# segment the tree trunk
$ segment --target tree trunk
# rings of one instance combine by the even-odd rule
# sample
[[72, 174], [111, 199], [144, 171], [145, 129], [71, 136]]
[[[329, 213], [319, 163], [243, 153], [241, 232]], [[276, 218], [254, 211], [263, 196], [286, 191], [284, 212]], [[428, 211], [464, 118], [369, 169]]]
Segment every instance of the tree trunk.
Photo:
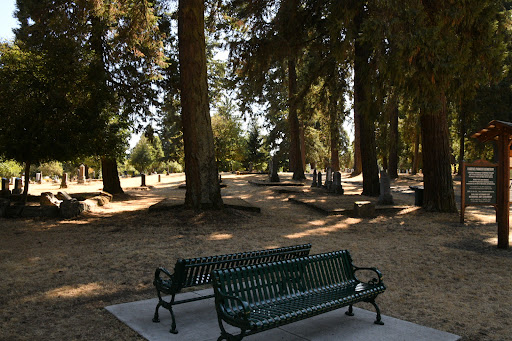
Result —
[[419, 152], [420, 138], [421, 134], [416, 128], [415, 135], [414, 150], [412, 166], [412, 173], [413, 175], [417, 174], [419, 166]]
[[[361, 143], [360, 120], [360, 115], [356, 109], [354, 104], [354, 167], [353, 165], [354, 171], [351, 176], [355, 176], [361, 174], [362, 170], [361, 152], [360, 141]], [[355, 98], [354, 100], [355, 103]], [[355, 93], [354, 96], [355, 97]]]
[[339, 126], [338, 117], [336, 109], [336, 102], [333, 95], [329, 100], [329, 120], [330, 138], [331, 162], [330, 164], [332, 171], [340, 171], [339, 148]]
[[[372, 110], [374, 110], [373, 99], [367, 95], [370, 91], [368, 90], [370, 66], [368, 64], [368, 60], [370, 56], [370, 46], [356, 38], [354, 46], [354, 51], [355, 55], [354, 62], [354, 112], [358, 114], [359, 118], [361, 159], [363, 178], [363, 195], [372, 196], [378, 196], [380, 193], [379, 174], [377, 160], [375, 133], [375, 123], [373, 119]], [[361, 6], [360, 14], [356, 16], [356, 24], [359, 29], [364, 14], [364, 10]]]
[[27, 202], [29, 185], [30, 173], [31, 162], [30, 161], [26, 161], [25, 164], [24, 174], [25, 178], [24, 185], [23, 197], [23, 202], [26, 203]]
[[390, 120], [389, 143], [389, 155], [388, 174], [391, 179], [395, 179], [398, 178], [398, 145], [399, 141], [398, 122], [398, 103], [396, 97], [393, 101], [393, 106], [390, 112]]
[[460, 111], [461, 109], [460, 126], [459, 138], [460, 140], [458, 164], [458, 168], [457, 175], [461, 176], [462, 174], [463, 164], [464, 160], [465, 146], [464, 144], [466, 131], [466, 122], [465, 111], [463, 107], [461, 106]]
[[116, 159], [109, 157], [102, 157], [101, 160], [102, 175], [103, 187], [103, 191], [107, 192], [111, 194], [123, 194], [124, 192], [121, 187], [117, 165]]
[[450, 150], [446, 103], [446, 99], [443, 93], [441, 96], [441, 108], [439, 111], [430, 113], [422, 110], [420, 114], [422, 143], [423, 165], [424, 191], [424, 202], [423, 207], [428, 211], [451, 212], [457, 212], [453, 187], [450, 158]]
[[179, 0], [178, 24], [180, 79], [182, 115], [185, 158], [186, 191], [185, 206], [189, 208], [200, 209], [205, 206], [210, 208], [221, 209], [223, 205], [218, 177], [218, 170], [215, 158], [214, 144], [209, 109], [206, 60], [204, 25], [204, 0]]
[[305, 179], [302, 157], [300, 135], [300, 126], [298, 118], [296, 101], [297, 85], [296, 65], [295, 58], [290, 57], [288, 61], [288, 71], [289, 95], [288, 93], [289, 111], [288, 118], [290, 137], [290, 153], [289, 157], [290, 161], [290, 169], [293, 173], [293, 180], [301, 180]]

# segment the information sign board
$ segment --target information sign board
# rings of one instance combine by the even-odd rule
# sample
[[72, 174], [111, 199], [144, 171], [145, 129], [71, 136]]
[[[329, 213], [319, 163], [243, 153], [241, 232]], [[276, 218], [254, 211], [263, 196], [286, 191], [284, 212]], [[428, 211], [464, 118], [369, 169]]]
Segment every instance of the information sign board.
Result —
[[470, 165], [466, 165], [464, 170], [465, 172], [465, 205], [493, 205], [497, 203], [496, 191], [497, 187], [497, 167], [487, 167]]

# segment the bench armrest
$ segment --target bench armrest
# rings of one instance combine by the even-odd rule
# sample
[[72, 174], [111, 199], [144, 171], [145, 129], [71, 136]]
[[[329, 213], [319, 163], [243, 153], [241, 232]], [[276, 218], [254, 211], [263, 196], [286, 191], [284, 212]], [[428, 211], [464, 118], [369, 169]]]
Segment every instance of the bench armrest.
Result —
[[247, 322], [251, 311], [248, 302], [247, 302], [236, 296], [227, 295], [222, 292], [217, 288], [216, 292], [216, 296], [215, 303], [217, 308], [221, 310], [222, 314], [229, 316], [230, 314], [226, 311], [225, 300], [233, 300], [237, 302], [241, 307], [243, 311], [238, 312], [235, 316], [236, 318], [240, 318]]
[[[169, 290], [170, 290], [173, 283], [174, 277], [174, 275], [172, 274], [166, 269], [162, 267], [158, 267], [155, 271], [154, 279], [153, 283], [157, 289], [158, 291], [162, 291], [168, 294], [170, 294]], [[162, 273], [169, 278], [168, 280], [164, 280], [161, 276], [161, 272]]]
[[[377, 285], [383, 284], [382, 283], [382, 281], [383, 277], [381, 272], [377, 269], [373, 267], [369, 267], [365, 268], [366, 267], [360, 267], [354, 266], [354, 275], [357, 271], [364, 270], [371, 271], [375, 272], [378, 278], [374, 278], [368, 281], [368, 284]], [[359, 279], [355, 278], [359, 281]]]

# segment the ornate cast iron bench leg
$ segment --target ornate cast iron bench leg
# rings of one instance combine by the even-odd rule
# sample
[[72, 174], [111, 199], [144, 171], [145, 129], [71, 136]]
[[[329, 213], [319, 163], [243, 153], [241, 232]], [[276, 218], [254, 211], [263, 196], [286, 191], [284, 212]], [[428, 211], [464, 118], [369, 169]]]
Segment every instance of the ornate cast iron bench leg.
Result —
[[159, 301], [156, 307], [153, 319], [151, 320], [156, 323], [160, 322], [159, 317], [159, 309], [162, 304], [161, 301]]
[[383, 323], [381, 319], [381, 314], [380, 309], [376, 303], [375, 304], [375, 300], [368, 301], [375, 307], [377, 315], [376, 321], [373, 323], [380, 325], [384, 325], [384, 321]]
[[349, 310], [344, 313], [349, 316], [354, 316], [353, 310], [353, 306], [351, 305], [349, 305]]
[[[381, 319], [381, 314], [380, 309], [376, 303], [375, 304], [375, 300], [370, 300], [372, 301], [365, 301], [373, 305], [376, 311], [377, 315], [376, 321], [374, 321], [374, 323], [380, 325], [384, 325], [384, 321], [383, 323]], [[353, 306], [351, 305], [349, 305], [349, 309], [345, 314], [349, 316], [354, 316], [353, 310]]]

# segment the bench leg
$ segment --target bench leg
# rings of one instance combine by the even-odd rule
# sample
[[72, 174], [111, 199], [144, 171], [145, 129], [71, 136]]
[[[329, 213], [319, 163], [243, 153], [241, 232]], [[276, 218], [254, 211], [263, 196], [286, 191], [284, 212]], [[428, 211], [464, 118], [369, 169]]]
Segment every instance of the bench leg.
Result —
[[351, 305], [349, 305], [349, 310], [344, 313], [349, 316], [354, 316], [353, 310], [353, 306]]
[[160, 322], [159, 317], [159, 309], [162, 304], [161, 305], [161, 301], [159, 301], [156, 307], [153, 319], [151, 320], [156, 323]]
[[384, 325], [384, 324], [381, 319], [381, 314], [380, 309], [376, 303], [375, 304], [375, 300], [372, 300], [368, 302], [370, 303], [375, 307], [377, 315], [376, 321], [373, 323], [380, 325]]
[[172, 305], [169, 309], [171, 316], [172, 320], [170, 333], [177, 334], [178, 334], [178, 331], [176, 327], [176, 323], [174, 313], [172, 307]]

